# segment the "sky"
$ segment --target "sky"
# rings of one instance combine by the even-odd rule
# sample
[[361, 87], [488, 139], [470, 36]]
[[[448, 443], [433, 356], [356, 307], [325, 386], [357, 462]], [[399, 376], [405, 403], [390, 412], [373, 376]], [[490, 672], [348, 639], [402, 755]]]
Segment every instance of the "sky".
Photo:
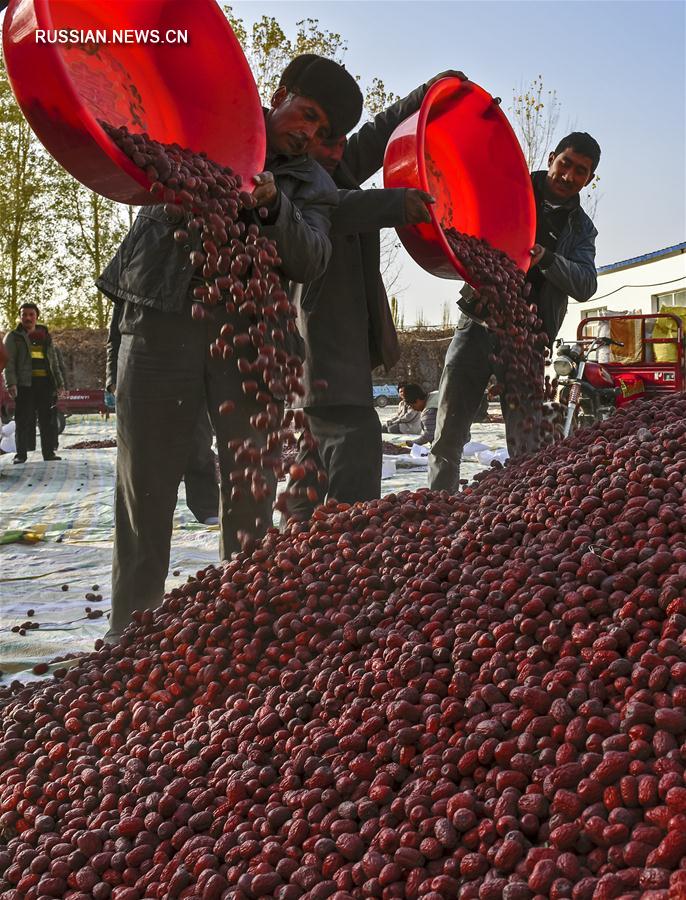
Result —
[[[555, 89], [561, 106], [557, 138], [573, 130], [589, 131], [601, 144], [602, 156], [598, 170], [600, 199], [595, 220], [598, 231], [596, 263], [601, 266], [686, 241], [686, 2], [682, 0], [592, 0], [542, 0], [536, 2], [489, 0], [388, 0], [384, 2], [352, 0], [234, 0], [233, 11], [249, 25], [263, 16], [275, 16], [288, 36], [294, 36], [298, 19], [316, 18], [321, 28], [340, 33], [347, 43], [345, 66], [366, 85], [379, 76], [388, 90], [403, 96], [439, 72], [458, 68], [493, 95], [502, 97], [506, 113], [514, 91], [541, 75], [546, 89]], [[408, 326], [420, 316], [430, 324], [440, 324], [446, 301], [452, 310], [461, 283], [428, 275], [401, 249], [399, 284], [404, 288], [398, 296]]]
[[[459, 68], [493, 95], [502, 97], [506, 113], [514, 90], [541, 75], [546, 88], [556, 89], [561, 105], [558, 138], [572, 130], [589, 131], [601, 144], [602, 156], [598, 170], [600, 199], [595, 220], [598, 231], [596, 263], [600, 266], [686, 241], [686, 3], [669, 1], [629, 2], [608, 0], [552, 2], [472, 2], [416, 0], [377, 2], [362, 0], [274, 0], [233, 2], [233, 12], [250, 24], [264, 15], [276, 17], [288, 36], [294, 35], [297, 20], [316, 17], [321, 27], [341, 34], [348, 44], [344, 64], [367, 85], [375, 75], [383, 79], [387, 89], [403, 96], [438, 72]], [[428, 275], [402, 251], [401, 300], [407, 325], [414, 323], [418, 310], [430, 324], [440, 324], [444, 303], [456, 299], [460, 284]]]

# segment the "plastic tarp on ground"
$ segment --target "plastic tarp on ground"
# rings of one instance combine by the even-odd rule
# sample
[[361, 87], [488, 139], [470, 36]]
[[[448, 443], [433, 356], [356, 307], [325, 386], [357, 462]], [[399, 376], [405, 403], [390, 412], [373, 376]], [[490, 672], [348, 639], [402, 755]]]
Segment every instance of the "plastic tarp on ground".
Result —
[[[115, 438], [115, 418], [106, 421], [93, 417], [71, 417], [60, 439], [60, 462], [44, 463], [38, 450], [30, 455], [27, 464], [13, 466], [11, 454], [0, 456], [0, 537], [10, 531], [42, 532], [42, 539], [34, 543], [11, 543], [0, 545], [0, 669], [9, 677], [30, 678], [33, 665], [67, 654], [91, 652], [95, 641], [107, 631], [107, 616], [89, 620], [84, 608], [109, 610], [113, 522], [113, 497], [116, 448], [68, 449], [71, 443]], [[185, 504], [184, 484], [180, 485], [175, 515], [167, 589], [179, 585], [191, 574], [218, 560], [219, 526], [208, 527], [197, 523]], [[388, 458], [398, 461], [397, 470], [382, 482], [383, 494], [426, 488], [426, 464], [418, 468], [402, 468], [404, 456]], [[503, 424], [481, 424], [473, 426], [472, 437], [493, 451], [504, 446]], [[474, 459], [464, 459], [462, 476], [469, 479], [484, 466]], [[30, 620], [39, 623], [39, 629], [27, 630], [23, 636], [10, 629]], [[86, 593], [103, 594], [100, 602], [86, 600]], [[383, 421], [396, 411], [390, 406], [380, 412]], [[384, 436], [399, 441], [408, 441], [408, 436]]]
[[[12, 465], [12, 455], [0, 456], [0, 537], [8, 531], [36, 529], [44, 534], [38, 543], [11, 543], [0, 546], [0, 669], [9, 674], [59, 655], [92, 651], [95, 640], [107, 631], [107, 617], [89, 620], [84, 608], [109, 610], [113, 522], [113, 495], [116, 449], [66, 449], [72, 443], [115, 438], [115, 423], [88, 417], [70, 418], [60, 440], [60, 462], [44, 463], [38, 450], [30, 455], [26, 465]], [[167, 590], [218, 558], [218, 527], [199, 525], [185, 505], [184, 487], [182, 483], [175, 515]], [[31, 618], [41, 626], [23, 636], [11, 632], [11, 627], [30, 620], [26, 613], [32, 608], [36, 614]], [[86, 601], [85, 593], [103, 594], [102, 602]], [[182, 575], [172, 576], [177, 569]]]
[[[471, 480], [476, 473], [489, 466], [493, 459], [503, 464], [507, 457], [504, 423], [498, 423], [476, 423], [472, 425], [470, 442], [464, 446], [460, 472], [463, 479]], [[396, 475], [383, 479], [382, 488], [384, 494], [408, 489], [416, 490], [427, 486], [427, 475], [429, 448], [414, 444], [404, 454], [384, 456], [384, 461], [393, 461], [396, 466]], [[383, 440], [401, 446], [412, 444], [417, 435], [383, 433]], [[394, 413], [395, 409], [387, 408], [379, 412], [382, 423]]]

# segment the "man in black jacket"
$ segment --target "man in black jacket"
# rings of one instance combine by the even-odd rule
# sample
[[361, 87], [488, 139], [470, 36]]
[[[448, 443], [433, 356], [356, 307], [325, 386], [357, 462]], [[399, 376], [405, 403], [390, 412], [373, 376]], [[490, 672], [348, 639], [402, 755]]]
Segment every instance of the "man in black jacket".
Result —
[[[372, 370], [383, 364], [387, 371], [399, 360], [398, 341], [380, 271], [380, 229], [430, 221], [431, 196], [416, 189], [360, 189], [361, 185], [381, 168], [388, 139], [399, 124], [418, 110], [429, 87], [442, 77], [466, 77], [453, 71], [438, 75], [384, 111], [347, 139], [345, 134], [334, 134], [317, 142], [311, 153], [332, 176], [339, 189], [339, 205], [332, 217], [332, 256], [325, 274], [304, 289], [299, 306], [298, 324], [306, 345], [304, 406], [310, 428], [319, 445], [318, 451], [302, 448], [298, 461], [312, 460], [327, 473], [327, 485], [320, 485], [311, 474], [304, 482], [288, 485], [300, 494], [289, 501], [289, 514], [304, 521], [309, 518], [315, 505], [327, 497], [348, 503], [379, 498], [381, 487], [382, 448], [380, 421], [373, 405]], [[305, 494], [307, 486], [316, 488], [319, 500], [312, 502]]]
[[[111, 621], [108, 640], [118, 638], [134, 612], [159, 605], [169, 564], [171, 534], [177, 491], [191, 452], [193, 436], [203, 409], [209, 409], [217, 439], [221, 474], [221, 558], [227, 558], [240, 547], [240, 532], [256, 533], [258, 520], [263, 533], [271, 523], [271, 497], [259, 503], [246, 491], [241, 499], [232, 499], [229, 473], [236, 467], [228, 441], [250, 439], [263, 446], [265, 436], [249, 423], [261, 409], [254, 397], [245, 396], [235, 360], [211, 359], [208, 347], [231, 317], [220, 305], [205, 319], [195, 320], [191, 314], [193, 268], [188, 257], [193, 247], [172, 240], [177, 224], [160, 206], [142, 209], [116, 255], [96, 283], [113, 300], [125, 303], [120, 320], [121, 342], [118, 358], [117, 403], [117, 468]], [[268, 208], [268, 218], [260, 225], [262, 234], [277, 241], [284, 284], [312, 281], [321, 275], [330, 259], [330, 214], [337, 202], [335, 187], [328, 175], [306, 154], [315, 138], [327, 135], [332, 128], [346, 130], [357, 124], [363, 99], [354, 79], [340, 65], [317, 56], [302, 63], [294, 59], [265, 113], [268, 171], [256, 177], [255, 206]], [[234, 401], [236, 408], [230, 416], [219, 416], [218, 407], [225, 400]]]
[[[569, 295], [581, 303], [590, 299], [596, 291], [595, 242], [597, 231], [581, 207], [579, 194], [593, 179], [600, 157], [600, 146], [589, 134], [575, 132], [563, 138], [549, 156], [548, 170], [531, 173], [537, 209], [537, 233], [527, 280], [531, 285], [530, 301], [535, 303], [551, 346], [565, 317]], [[448, 349], [440, 385], [436, 434], [429, 460], [429, 487], [435, 490], [458, 491], [462, 448], [467, 441], [487, 384], [495, 369], [488, 357], [498, 353], [491, 334], [481, 325], [463, 315]], [[526, 411], [508, 409], [503, 403], [503, 412], [510, 455], [537, 448], [537, 435], [532, 431], [527, 435], [519, 428]], [[462, 293], [469, 298], [474, 292], [467, 286]]]

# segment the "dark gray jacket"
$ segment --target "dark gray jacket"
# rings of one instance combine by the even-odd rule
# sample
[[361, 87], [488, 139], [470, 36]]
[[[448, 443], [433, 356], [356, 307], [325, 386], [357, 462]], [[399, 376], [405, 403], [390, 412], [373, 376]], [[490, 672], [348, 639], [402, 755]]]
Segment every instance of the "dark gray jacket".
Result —
[[[569, 296], [579, 302], [584, 302], [591, 298], [597, 289], [597, 275], [595, 263], [595, 240], [598, 233], [590, 218], [581, 207], [580, 200], [577, 196], [570, 201], [571, 208], [566, 224], [560, 234], [552, 263], [546, 268], [541, 268], [544, 280], [536, 299], [540, 317], [552, 344], [561, 327], [567, 311]], [[542, 197], [542, 187], [546, 171], [532, 173], [532, 181], [538, 198]]]
[[[568, 296], [581, 303], [591, 298], [597, 289], [597, 274], [595, 264], [595, 239], [598, 233], [591, 219], [582, 209], [578, 195], [570, 201], [571, 209], [566, 223], [559, 236], [552, 263], [545, 269], [541, 268], [543, 282], [536, 297], [539, 314], [551, 345], [562, 325], [568, 306]], [[545, 171], [532, 172], [532, 179], [538, 200], [541, 194]], [[474, 296], [474, 291], [468, 284], [461, 291], [462, 296], [469, 299]]]
[[[17, 386], [22, 387], [30, 387], [32, 383], [33, 369], [29, 336], [20, 323], [16, 328], [5, 336], [4, 343], [8, 356], [5, 372], [5, 379], [7, 387]], [[48, 375], [56, 389], [62, 389], [66, 387], [55, 346], [46, 326], [37, 324], [36, 328], [46, 333], [44, 342], [46, 363]]]
[[[332, 256], [326, 273], [303, 290], [297, 323], [306, 344], [305, 387], [304, 406], [348, 405], [373, 406], [372, 369], [382, 364], [389, 370], [400, 356], [396, 332], [380, 272], [380, 228], [405, 226], [405, 189], [359, 191], [359, 186], [381, 168], [387, 143], [396, 126], [419, 109], [427, 87], [422, 86], [363, 126], [349, 139], [342, 162], [333, 176], [339, 188], [339, 205], [332, 217]], [[326, 381], [327, 387], [314, 386], [316, 381]]]
[[123, 306], [122, 302], [115, 302], [112, 307], [112, 312], [108, 332], [106, 348], [105, 388], [108, 390], [112, 389], [116, 390], [118, 367], [118, 354], [121, 341], [121, 333], [119, 324]]
[[[195, 271], [189, 260], [190, 251], [199, 248], [200, 238], [196, 237], [196, 243], [180, 244], [173, 240], [173, 232], [180, 225], [166, 214], [162, 205], [142, 208], [115, 255], [96, 282], [98, 289], [115, 302], [127, 301], [171, 313], [180, 313], [188, 301], [191, 279]], [[282, 263], [281, 270], [284, 279], [292, 283], [308, 282], [320, 276], [325, 270], [331, 255], [330, 216], [338, 201], [335, 186], [331, 178], [316, 162], [304, 156], [280, 160], [271, 167], [281, 194], [278, 214], [273, 224], [261, 225], [261, 233], [277, 242]]]

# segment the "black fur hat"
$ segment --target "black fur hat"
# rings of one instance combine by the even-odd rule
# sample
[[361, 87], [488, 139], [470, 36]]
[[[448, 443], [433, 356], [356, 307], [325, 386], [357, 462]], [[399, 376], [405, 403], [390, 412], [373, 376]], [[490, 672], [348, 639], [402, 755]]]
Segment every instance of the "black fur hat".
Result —
[[332, 136], [338, 137], [347, 134], [358, 122], [362, 113], [363, 97], [357, 82], [343, 66], [331, 60], [315, 54], [308, 53], [300, 55], [292, 60], [282, 74], [279, 85], [295, 93], [315, 100], [328, 115]]

